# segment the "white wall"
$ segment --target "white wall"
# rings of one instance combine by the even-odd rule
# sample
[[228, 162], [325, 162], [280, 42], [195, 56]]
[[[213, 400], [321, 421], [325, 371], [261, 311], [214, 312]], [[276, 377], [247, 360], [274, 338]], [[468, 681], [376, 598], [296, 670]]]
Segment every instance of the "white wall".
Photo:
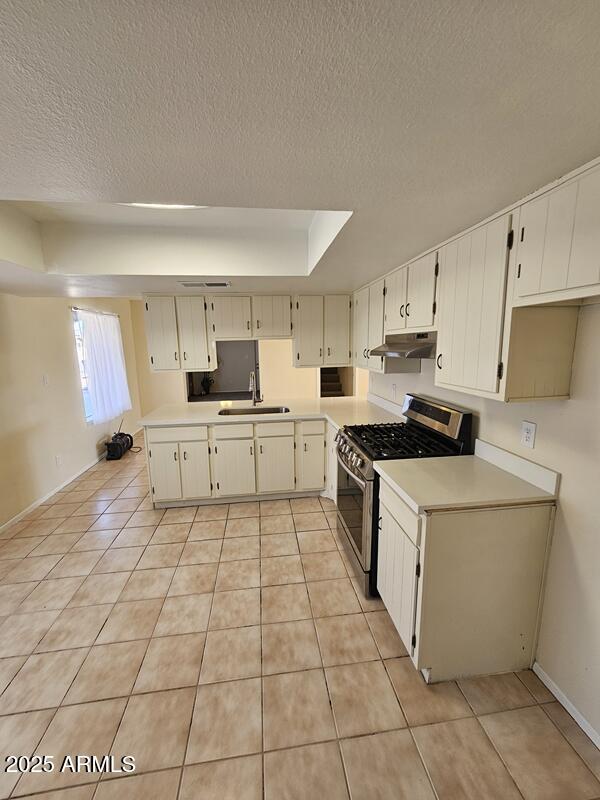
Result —
[[[479, 416], [479, 437], [562, 473], [561, 489], [550, 562], [537, 658], [539, 664], [596, 731], [600, 730], [600, 517], [600, 305], [585, 305], [580, 313], [570, 397], [569, 401], [546, 401], [508, 405], [436, 388], [433, 383], [434, 361], [422, 361], [422, 374], [400, 375], [370, 374], [370, 392], [394, 401], [393, 385], [396, 385], [396, 398], [399, 403], [407, 391], [425, 394], [469, 407]], [[537, 436], [534, 451], [520, 445], [520, 426], [522, 419], [537, 423]]]
[[320, 391], [320, 371], [316, 368], [293, 368], [292, 339], [259, 340], [259, 359], [261, 382], [261, 390], [266, 400], [271, 400], [291, 398], [318, 398]]
[[[105, 452], [104, 442], [114, 431], [120, 420], [101, 425], [88, 424], [85, 420], [69, 298], [24, 298], [0, 293], [0, 469], [0, 526], [74, 476]], [[82, 307], [119, 313], [128, 380], [133, 409], [125, 415], [123, 431], [135, 432], [140, 415], [140, 408], [134, 344], [129, 301], [122, 299], [80, 299], [77, 304]]]

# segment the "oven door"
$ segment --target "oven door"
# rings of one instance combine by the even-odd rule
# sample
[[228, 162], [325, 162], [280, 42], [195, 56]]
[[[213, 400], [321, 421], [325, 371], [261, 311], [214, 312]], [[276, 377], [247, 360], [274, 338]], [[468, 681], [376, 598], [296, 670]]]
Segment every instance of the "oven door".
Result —
[[337, 508], [338, 527], [347, 540], [355, 557], [358, 561], [363, 572], [369, 572], [371, 564], [372, 516], [372, 497], [373, 485], [372, 481], [365, 481], [353, 474], [343, 462], [338, 453], [338, 482], [336, 502]]

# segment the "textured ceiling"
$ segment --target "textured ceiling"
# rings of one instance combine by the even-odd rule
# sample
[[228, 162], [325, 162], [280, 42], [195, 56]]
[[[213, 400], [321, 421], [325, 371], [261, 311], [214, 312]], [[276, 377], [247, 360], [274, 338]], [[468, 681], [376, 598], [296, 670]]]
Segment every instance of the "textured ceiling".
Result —
[[313, 0], [282, 2], [263, 0], [101, 0], [0, 0], [0, 194], [5, 199], [90, 202], [155, 201], [241, 207], [355, 210], [354, 214], [306, 282], [306, 289], [354, 288], [553, 179], [600, 154], [600, 2], [596, 0], [362, 0]]

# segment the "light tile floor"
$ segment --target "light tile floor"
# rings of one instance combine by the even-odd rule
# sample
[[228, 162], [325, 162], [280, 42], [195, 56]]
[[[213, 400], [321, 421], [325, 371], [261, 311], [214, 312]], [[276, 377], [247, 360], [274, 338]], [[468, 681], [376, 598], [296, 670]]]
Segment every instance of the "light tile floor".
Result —
[[471, 799], [476, 800], [590, 800], [600, 797], [600, 753], [531, 671], [427, 686], [414, 669], [380, 601], [362, 598], [339, 548], [332, 502], [310, 498], [152, 510], [143, 452], [113, 463], [100, 463], [0, 536], [0, 755], [52, 754], [57, 764], [65, 754], [134, 755], [138, 767], [134, 776], [102, 778], [87, 773], [0, 774], [0, 798], [31, 796], [56, 800], [147, 798], [165, 800], [308, 800], [319, 796], [335, 800]]

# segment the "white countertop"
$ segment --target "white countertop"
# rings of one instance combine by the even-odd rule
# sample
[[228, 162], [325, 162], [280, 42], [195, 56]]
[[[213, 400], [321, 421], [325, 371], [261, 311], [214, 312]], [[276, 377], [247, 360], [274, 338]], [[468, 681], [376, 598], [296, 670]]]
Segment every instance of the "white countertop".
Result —
[[218, 412], [223, 407], [244, 408], [251, 407], [251, 401], [238, 401], [225, 403], [211, 402], [180, 403], [161, 406], [142, 418], [138, 423], [144, 427], [149, 427], [203, 424], [225, 424], [245, 422], [252, 423], [263, 421], [285, 421], [301, 419], [325, 418], [337, 428], [348, 425], [388, 422], [398, 422], [400, 417], [366, 400], [353, 397], [321, 398], [312, 400], [271, 398], [266, 399], [257, 408], [268, 406], [284, 406], [290, 408], [290, 413], [245, 415], [241, 416], [229, 415], [219, 416]]
[[549, 493], [477, 456], [446, 457], [381, 461], [375, 463], [375, 470], [415, 513], [452, 508], [483, 507], [544, 502], [550, 502], [556, 498], [556, 494]]

